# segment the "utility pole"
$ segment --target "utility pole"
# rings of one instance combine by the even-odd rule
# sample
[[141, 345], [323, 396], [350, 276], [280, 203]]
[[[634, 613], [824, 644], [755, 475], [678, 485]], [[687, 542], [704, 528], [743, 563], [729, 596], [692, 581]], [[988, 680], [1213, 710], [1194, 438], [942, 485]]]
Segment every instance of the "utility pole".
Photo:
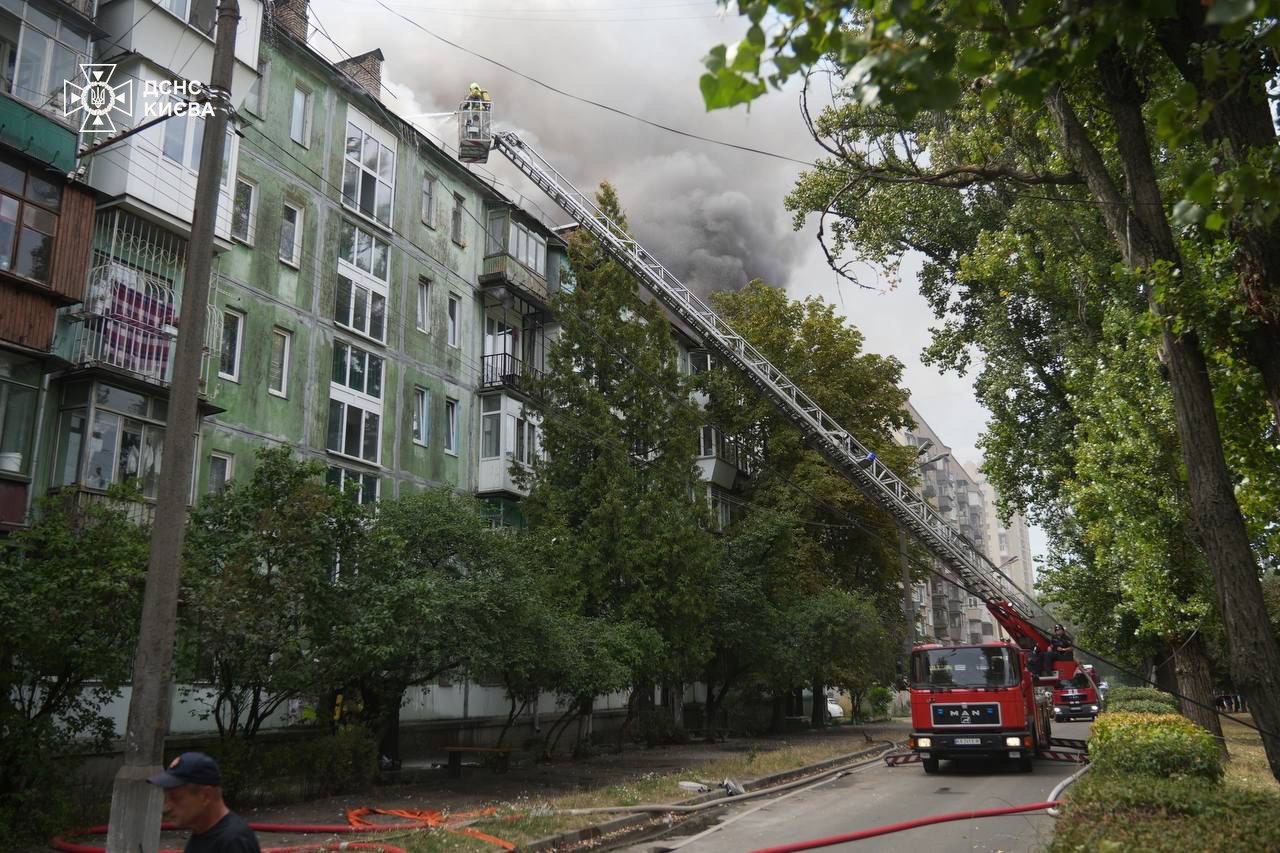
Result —
[[238, 0], [220, 0], [211, 75], [206, 88], [215, 112], [206, 118], [192, 218], [192, 227], [168, 411], [168, 419], [146, 579], [140, 632], [134, 662], [132, 689], [125, 739], [125, 762], [114, 779], [107, 846], [108, 853], [154, 853], [158, 851], [163, 793], [145, 780], [163, 769], [164, 743], [170, 724], [172, 676], [181, 563], [198, 427], [197, 408], [215, 228], [223, 163], [224, 139], [229, 117], [236, 33], [240, 16]]

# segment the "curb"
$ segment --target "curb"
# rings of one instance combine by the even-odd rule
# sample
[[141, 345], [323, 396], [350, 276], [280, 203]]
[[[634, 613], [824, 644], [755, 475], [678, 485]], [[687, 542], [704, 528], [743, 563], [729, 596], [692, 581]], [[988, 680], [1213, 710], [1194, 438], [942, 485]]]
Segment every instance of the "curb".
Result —
[[[522, 853], [539, 853], [556, 850], [596, 840], [606, 836], [628, 836], [641, 827], [662, 825], [671, 826], [673, 822], [670, 814], [638, 813], [535, 840], [517, 848]], [[882, 745], [835, 757], [743, 783], [743, 788], [749, 792], [818, 773], [836, 766], [853, 761], [884, 749]], [[673, 806], [696, 805], [723, 798], [723, 794], [713, 792], [669, 804]]]

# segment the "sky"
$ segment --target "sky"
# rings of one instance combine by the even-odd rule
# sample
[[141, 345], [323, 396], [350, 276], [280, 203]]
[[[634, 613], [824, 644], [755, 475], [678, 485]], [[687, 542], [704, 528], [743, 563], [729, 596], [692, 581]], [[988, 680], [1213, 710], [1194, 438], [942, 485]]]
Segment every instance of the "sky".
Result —
[[[918, 411], [951, 446], [959, 461], [980, 460], [976, 445], [988, 414], [973, 398], [971, 378], [944, 374], [919, 362], [933, 318], [910, 273], [919, 265], [909, 261], [896, 288], [865, 266], [859, 266], [860, 284], [839, 280], [823, 258], [812, 219], [796, 232], [783, 199], [804, 167], [797, 163], [695, 140], [557, 93], [553, 88], [672, 128], [809, 162], [819, 153], [801, 117], [798, 85], [768, 94], [747, 107], [706, 113], [698, 86], [703, 58], [715, 44], [736, 44], [747, 27], [736, 14], [721, 14], [714, 0], [386, 0], [387, 9], [375, 0], [312, 0], [310, 45], [333, 61], [380, 47], [385, 57], [383, 100], [387, 107], [456, 151], [456, 124], [449, 116], [474, 80], [492, 93], [495, 129], [514, 130], [585, 193], [606, 179], [614, 183], [635, 237], [682, 281], [699, 292], [739, 287], [757, 276], [797, 299], [819, 295], [864, 333], [866, 350], [896, 356], [904, 365], [903, 380]], [[564, 225], [569, 219], [496, 153], [481, 173], [498, 177], [501, 189], [551, 223]], [[1043, 535], [1032, 530], [1033, 552], [1043, 553]], [[505, 69], [474, 54], [497, 60]]]

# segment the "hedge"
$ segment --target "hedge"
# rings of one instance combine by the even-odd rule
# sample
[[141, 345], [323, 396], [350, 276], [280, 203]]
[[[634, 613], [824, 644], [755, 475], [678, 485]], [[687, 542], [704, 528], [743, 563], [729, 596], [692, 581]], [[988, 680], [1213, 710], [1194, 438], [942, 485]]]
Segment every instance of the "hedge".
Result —
[[1170, 713], [1172, 709], [1165, 703], [1142, 699], [1127, 700], [1108, 702], [1106, 710], [1113, 713], [1121, 712], [1163, 715]]
[[1132, 701], [1146, 701], [1160, 703], [1170, 710], [1176, 712], [1177, 708], [1177, 700], [1173, 695], [1157, 689], [1148, 687], [1117, 687], [1110, 690], [1107, 694], [1107, 699], [1109, 704]]
[[1093, 726], [1089, 746], [1089, 755], [1095, 771], [1125, 774], [1147, 774], [1162, 777], [1189, 776], [1215, 780], [1222, 776], [1221, 756], [1213, 736], [1206, 730], [1179, 715], [1112, 712], [1100, 716]]
[[1069, 790], [1061, 818], [1057, 823], [1050, 853], [1074, 853], [1078, 851], [1132, 850], [1147, 853], [1183, 853], [1188, 850], [1207, 851], [1235, 851], [1280, 850], [1280, 822], [1274, 818], [1280, 811], [1280, 795], [1189, 777], [1173, 779], [1150, 776], [1135, 777], [1113, 774], [1088, 773]]

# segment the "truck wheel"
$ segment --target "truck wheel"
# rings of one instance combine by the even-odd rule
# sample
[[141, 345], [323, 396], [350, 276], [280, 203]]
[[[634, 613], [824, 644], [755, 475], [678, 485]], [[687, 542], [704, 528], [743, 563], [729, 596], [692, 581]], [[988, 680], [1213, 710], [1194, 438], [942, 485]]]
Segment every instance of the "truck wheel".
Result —
[[937, 774], [939, 771], [939, 759], [935, 758], [924, 758], [921, 762], [925, 772], [930, 775]]
[[1031, 754], [1025, 754], [1018, 759], [1018, 771], [1025, 773], [1033, 772], [1033, 758]]

